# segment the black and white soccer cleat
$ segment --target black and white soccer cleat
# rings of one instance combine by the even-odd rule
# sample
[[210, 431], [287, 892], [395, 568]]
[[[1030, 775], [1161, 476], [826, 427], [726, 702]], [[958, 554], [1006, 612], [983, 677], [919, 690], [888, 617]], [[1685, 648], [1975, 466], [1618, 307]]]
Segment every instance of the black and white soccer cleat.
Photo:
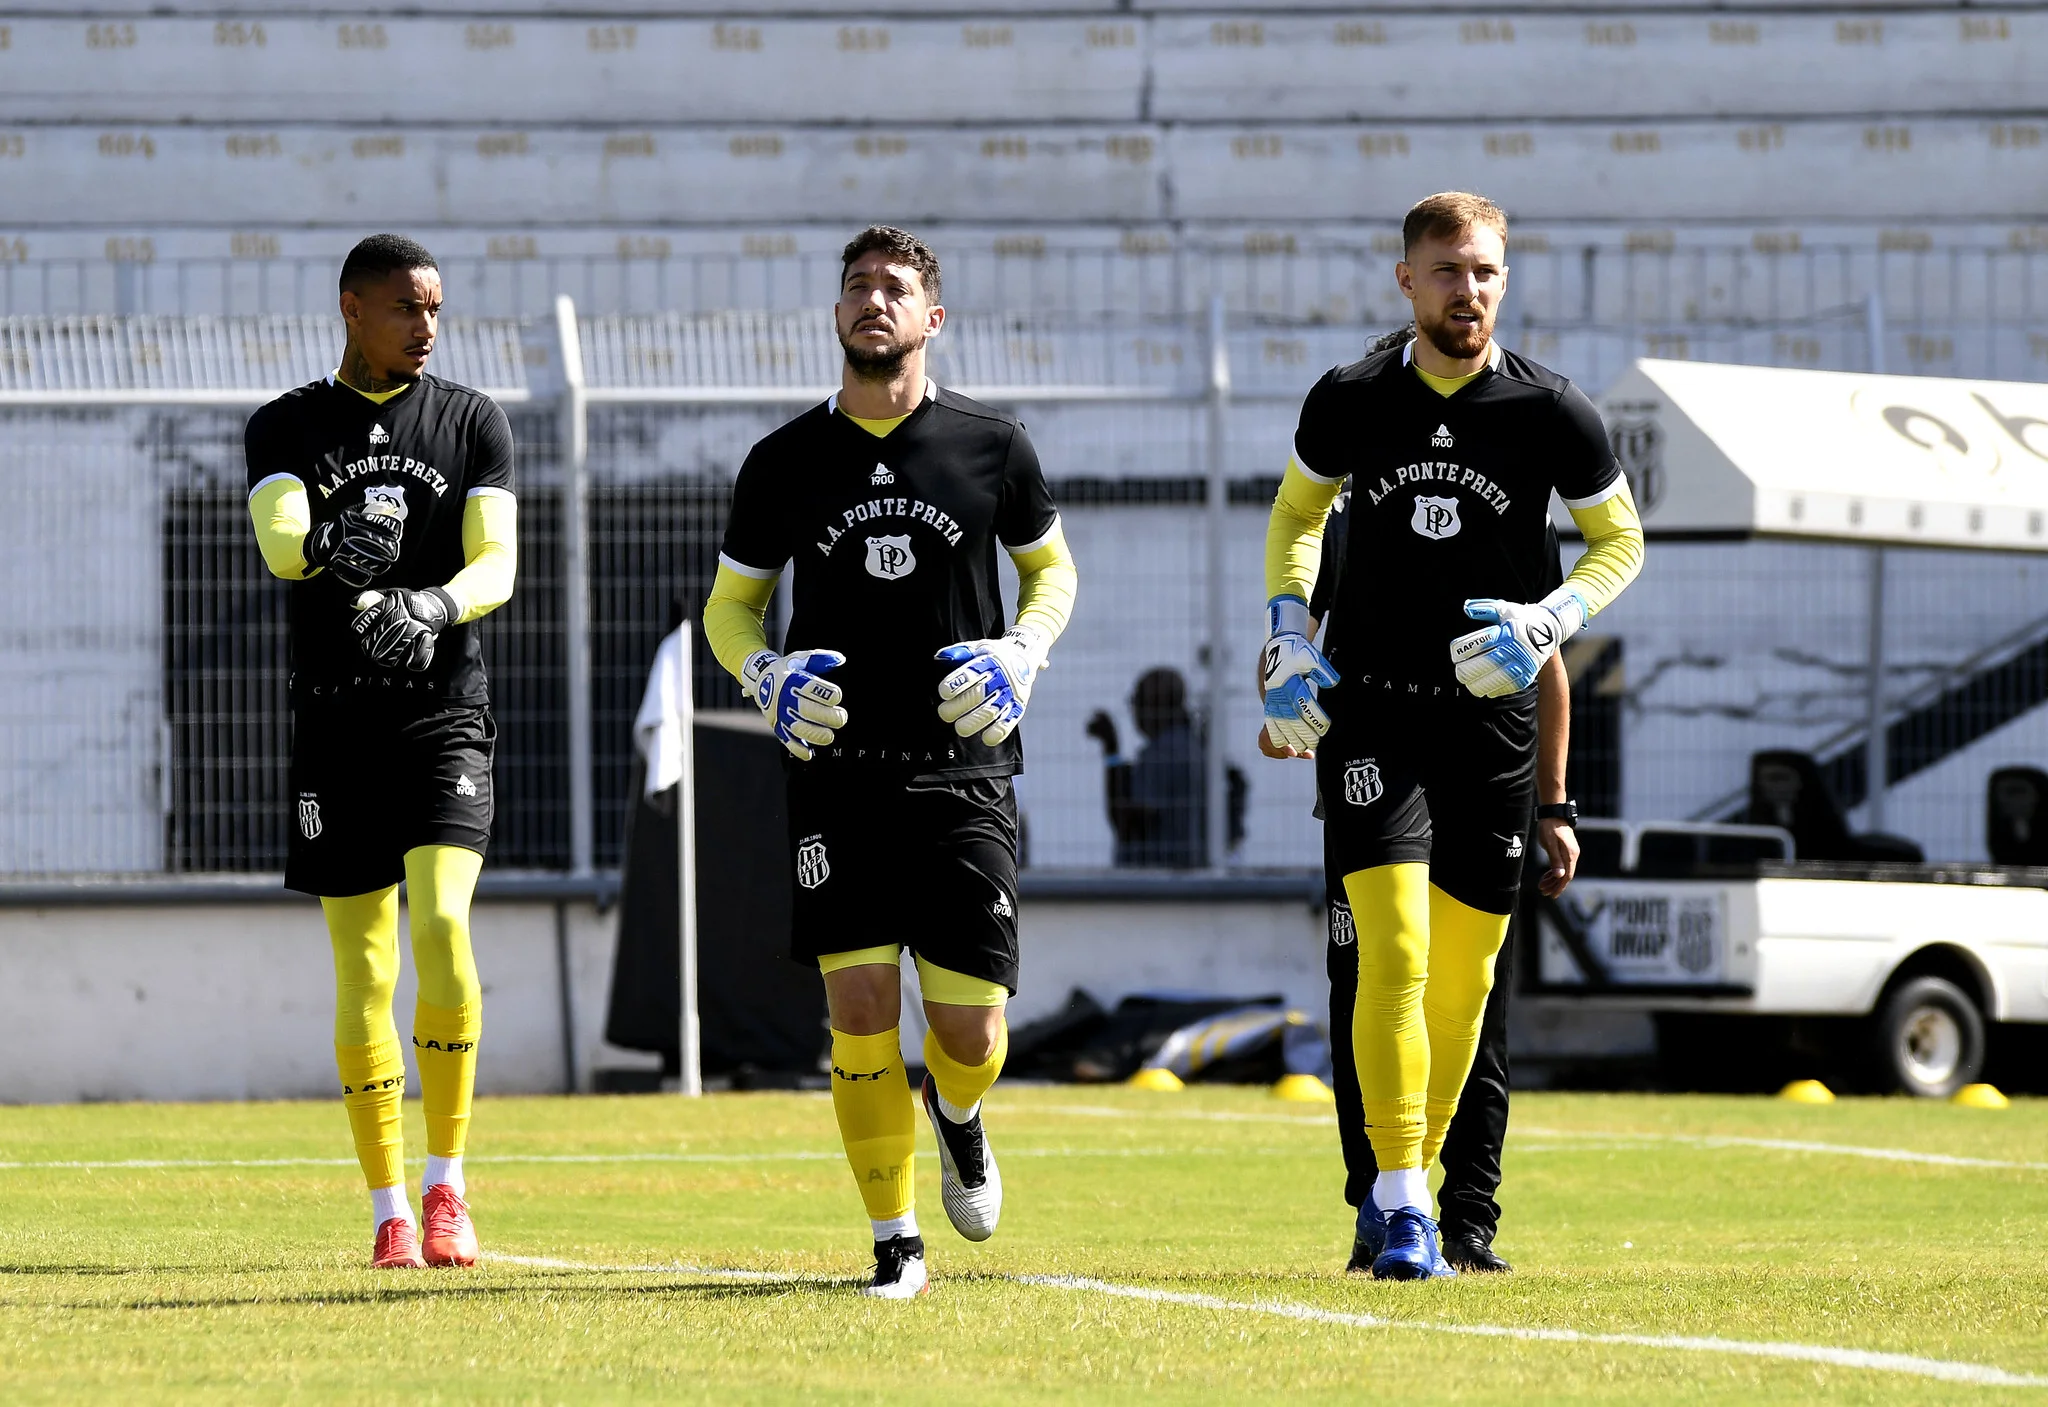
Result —
[[1000, 1174], [979, 1113], [964, 1123], [955, 1123], [940, 1109], [935, 1081], [927, 1074], [922, 1085], [922, 1102], [934, 1129], [942, 1167], [941, 1199], [953, 1227], [964, 1238], [978, 1243], [993, 1236], [1001, 1213], [1002, 1189]]
[[922, 1238], [897, 1235], [874, 1244], [875, 1263], [872, 1282], [860, 1291], [865, 1298], [907, 1299], [929, 1293], [930, 1287]]

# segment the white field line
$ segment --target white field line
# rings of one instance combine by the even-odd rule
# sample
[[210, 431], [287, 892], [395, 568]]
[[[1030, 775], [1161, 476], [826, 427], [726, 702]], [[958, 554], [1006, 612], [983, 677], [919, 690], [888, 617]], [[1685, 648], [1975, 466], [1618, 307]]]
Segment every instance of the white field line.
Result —
[[[510, 1154], [471, 1155], [465, 1160], [468, 1165], [523, 1164], [736, 1164], [774, 1162], [843, 1162], [844, 1153], [820, 1151], [765, 1151], [726, 1153]], [[0, 1170], [251, 1169], [303, 1167], [356, 1167], [355, 1158], [279, 1158], [275, 1159], [177, 1159], [0, 1161]], [[1133, 1148], [1123, 1149], [1027, 1148], [1003, 1150], [1003, 1158], [1149, 1158], [1153, 1157], [1279, 1155], [1292, 1151], [1272, 1148]], [[424, 1160], [415, 1158], [407, 1160], [416, 1166]]]
[[[1342, 1327], [1528, 1341], [1718, 1354], [1809, 1363], [1983, 1386], [2048, 1387], [2048, 1376], [2016, 1373], [1990, 1365], [1825, 1345], [1688, 1336], [1602, 1333], [1550, 1327], [1474, 1324], [1398, 1319], [1282, 1301], [1235, 1301], [1198, 1293], [1172, 1291], [1071, 1276], [1018, 1275], [1002, 1277], [1018, 1284], [1229, 1313], [1260, 1315]], [[802, 1273], [753, 1271], [681, 1265], [596, 1265], [553, 1258], [491, 1254], [486, 1262], [598, 1273], [651, 1273], [689, 1275], [728, 1281], [822, 1287], [849, 1284], [848, 1279]]]
[[[1711, 1149], [1739, 1148], [1839, 1156], [1933, 1166], [1998, 1170], [2048, 1171], [2048, 1162], [1988, 1159], [1886, 1147], [1725, 1135], [1701, 1135], [1603, 1130], [1577, 1130], [1510, 1125], [1510, 1149], [1521, 1150], [1520, 1138], [1619, 1146], [1646, 1143], [1666, 1143]], [[1038, 1107], [1038, 1111], [1099, 1117], [1219, 1122], [1255, 1122], [1329, 1126], [1335, 1123], [1334, 1116], [1310, 1117], [1275, 1114], [1245, 1114], [1222, 1111], [1125, 1110], [1107, 1106], [1062, 1105]]]

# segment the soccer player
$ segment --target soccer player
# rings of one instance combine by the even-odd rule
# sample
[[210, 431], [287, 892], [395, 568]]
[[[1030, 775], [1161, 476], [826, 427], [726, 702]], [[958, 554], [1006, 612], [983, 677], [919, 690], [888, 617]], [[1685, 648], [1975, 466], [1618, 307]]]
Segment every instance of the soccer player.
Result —
[[[1341, 873], [1357, 936], [1358, 984], [1351, 1034], [1365, 1128], [1379, 1169], [1356, 1228], [1376, 1278], [1419, 1279], [1456, 1274], [1443, 1256], [1426, 1183], [1471, 1067], [1497, 955], [1519, 887], [1536, 772], [1537, 677], [1560, 645], [1635, 578], [1643, 555], [1641, 527], [1596, 409], [1566, 378], [1497, 346], [1491, 334], [1507, 280], [1505, 215], [1478, 195], [1444, 192], [1408, 211], [1396, 279], [1413, 305], [1417, 339], [1326, 373], [1307, 396], [1267, 533], [1268, 639], [1262, 655], [1267, 732], [1279, 747], [1315, 754], [1330, 866]], [[1309, 642], [1309, 607], [1325, 519], [1345, 477], [1354, 479], [1351, 532], [1324, 650]], [[1553, 490], [1562, 497], [1588, 544], [1561, 587], [1544, 595], [1545, 526]]]
[[[1501, 1216], [1497, 1200], [1509, 1106], [1507, 1031], [1508, 982], [1496, 980], [1487, 998], [1476, 1055], [1440, 1153], [1441, 1244], [1445, 1259], [1458, 1271], [1505, 1272], [1513, 1267], [1492, 1248]], [[1330, 1028], [1340, 1143], [1347, 1171], [1344, 1197], [1354, 1210], [1365, 1206], [1378, 1171], [1364, 1125], [1351, 1034], [1358, 979], [1356, 932], [1349, 904], [1343, 897], [1343, 870], [1325, 845], [1325, 882], [1329, 894], [1326, 962], [1330, 985]], [[1543, 894], [1557, 898], [1574, 878], [1579, 853], [1564, 781], [1569, 743], [1570, 687], [1561, 652], [1546, 662], [1538, 678], [1537, 798], [1553, 812], [1538, 822], [1539, 843], [1550, 864], [1538, 882]], [[1350, 492], [1338, 496], [1324, 529], [1320, 568], [1309, 604], [1311, 642], [1325, 623], [1338, 588], [1348, 536]], [[1369, 1271], [1381, 1239], [1376, 1215], [1354, 1236], [1349, 1271]], [[1546, 592], [1562, 583], [1555, 531], [1546, 523]], [[1302, 756], [1276, 746], [1263, 728], [1258, 741], [1262, 752], [1271, 757]], [[1397, 348], [1413, 334], [1412, 327], [1376, 343], [1371, 350]], [[1515, 933], [1512, 924], [1496, 963], [1497, 971], [1507, 965]], [[1321, 820], [1326, 812], [1319, 796], [1314, 814]]]
[[[846, 245], [834, 324], [845, 355], [841, 391], [758, 442], [740, 469], [704, 629], [720, 662], [741, 681], [788, 751], [787, 798], [795, 892], [792, 955], [821, 967], [831, 1021], [833, 1103], [847, 1156], [871, 1222], [876, 1267], [866, 1295], [905, 1299], [927, 1290], [925, 1251], [913, 1205], [914, 1108], [901, 1057], [899, 963], [907, 947], [916, 961], [928, 1024], [921, 1101], [938, 1139], [944, 1208], [957, 1232], [978, 1242], [996, 1231], [1002, 1186], [980, 1112], [1008, 1049], [1004, 1010], [1017, 982], [1017, 815], [1010, 778], [1023, 768], [1018, 722], [1071, 606], [1077, 575], [1033, 447], [1018, 420], [930, 383], [925, 345], [944, 325], [939, 261], [925, 243], [901, 229], [875, 226]], [[793, 566], [793, 609], [782, 654], [769, 647], [764, 612], [785, 566]], [[998, 577], [999, 545], [1020, 573], [1016, 619], [1006, 629]]]
[[[342, 264], [339, 302], [347, 339], [338, 369], [261, 407], [246, 429], [250, 511], [264, 561], [289, 587], [291, 789], [297, 799], [284, 883], [321, 899], [337, 968], [336, 1056], [343, 1098], [372, 1200], [375, 1268], [473, 1264], [478, 1256], [462, 1166], [481, 1026], [481, 993], [470, 941], [469, 909], [493, 822], [493, 723], [475, 621], [510, 598], [516, 562], [512, 435], [505, 413], [484, 394], [424, 373], [437, 333], [443, 294], [434, 258], [414, 240], [383, 233], [361, 241]], [[398, 884], [405, 881], [418, 990], [412, 1033], [427, 1126], [423, 1243], [404, 1184], [401, 1103], [406, 1079], [392, 1008], [398, 965]]]

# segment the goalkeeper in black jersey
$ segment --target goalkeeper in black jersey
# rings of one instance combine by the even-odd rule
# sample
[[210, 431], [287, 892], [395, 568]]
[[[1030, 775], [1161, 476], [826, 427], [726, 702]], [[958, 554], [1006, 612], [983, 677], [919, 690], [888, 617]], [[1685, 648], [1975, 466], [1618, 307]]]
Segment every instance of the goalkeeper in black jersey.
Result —
[[[1269, 635], [1261, 660], [1268, 736], [1283, 749], [1314, 754], [1326, 813], [1327, 864], [1341, 875], [1356, 932], [1358, 983], [1351, 1033], [1365, 1127], [1379, 1172], [1359, 1211], [1356, 1240], [1375, 1277], [1411, 1280], [1455, 1273], [1442, 1255], [1426, 1183], [1472, 1063], [1494, 967], [1519, 887], [1536, 781], [1537, 676], [1562, 643], [1629, 583], [1642, 562], [1642, 529], [1596, 409], [1570, 381], [1495, 344], [1492, 329], [1507, 279], [1505, 216], [1482, 197], [1449, 192], [1420, 201], [1405, 217], [1398, 280], [1414, 306], [1416, 339], [1328, 372], [1308, 394], [1269, 526], [1266, 563]], [[1325, 516], [1347, 476], [1352, 477], [1351, 527], [1329, 629], [1319, 649], [1307, 631]], [[1563, 499], [1589, 546], [1560, 587], [1547, 592], [1545, 534], [1553, 491]]]
[[[473, 1265], [478, 1253], [461, 1169], [480, 1037], [480, 989], [469, 938], [469, 906], [492, 828], [494, 725], [475, 621], [510, 598], [516, 561], [512, 438], [505, 413], [484, 394], [424, 373], [437, 333], [442, 299], [439, 272], [425, 248], [399, 235], [375, 235], [356, 245], [341, 269], [339, 302], [348, 340], [337, 371], [261, 407], [246, 427], [250, 514], [269, 570], [289, 582], [292, 822], [285, 884], [322, 898], [337, 974], [336, 1052], [342, 1092], [373, 1203], [374, 1266]], [[405, 881], [418, 989], [412, 1034], [427, 1127], [423, 1238], [403, 1184], [402, 1099], [406, 1072], [391, 1009], [398, 968], [398, 885]]]
[[[926, 1289], [925, 1251], [913, 1204], [914, 1112], [900, 1047], [900, 958], [914, 954], [928, 1023], [922, 1103], [938, 1140], [944, 1206], [956, 1231], [979, 1242], [996, 1230], [1002, 1186], [980, 1111], [1008, 1049], [1004, 1007], [1017, 986], [1017, 812], [1010, 779], [1023, 768], [1019, 723], [1036, 677], [1066, 621], [1077, 578], [1031, 440], [1015, 418], [930, 383], [924, 346], [944, 325], [939, 264], [929, 247], [902, 229], [871, 227], [845, 247], [835, 322], [846, 355], [841, 391], [757, 443], [740, 471], [704, 628], [720, 662], [740, 680], [788, 750], [789, 844], [795, 891], [792, 954], [823, 971], [832, 1026], [833, 1100], [846, 1152], [870, 1220], [877, 1267], [866, 1294], [905, 1299]], [[784, 569], [793, 569], [791, 619], [781, 654], [767, 640], [764, 611]], [[1007, 622], [998, 583], [998, 549], [1010, 556], [1021, 578], [1015, 619]]]

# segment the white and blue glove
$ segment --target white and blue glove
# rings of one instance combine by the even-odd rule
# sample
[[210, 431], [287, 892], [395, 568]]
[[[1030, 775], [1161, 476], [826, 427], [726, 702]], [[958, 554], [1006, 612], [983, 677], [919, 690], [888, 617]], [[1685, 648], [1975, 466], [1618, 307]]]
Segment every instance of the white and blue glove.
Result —
[[940, 680], [938, 714], [963, 739], [978, 736], [984, 745], [997, 746], [1013, 732], [1024, 715], [1037, 672], [1047, 666], [1047, 646], [1033, 629], [1015, 626], [1001, 638], [957, 643], [938, 652], [935, 659], [960, 666]]
[[1468, 617], [1491, 624], [1451, 641], [1451, 655], [1458, 681], [1479, 698], [1499, 698], [1521, 692], [1535, 683], [1543, 667], [1560, 646], [1583, 627], [1587, 614], [1585, 601], [1574, 591], [1562, 587], [1539, 602], [1527, 604], [1489, 598], [1467, 600], [1463, 607]]
[[815, 749], [834, 744], [836, 729], [846, 726], [848, 714], [840, 705], [844, 690], [821, 676], [846, 662], [844, 655], [832, 650], [803, 650], [781, 657], [765, 649], [746, 659], [742, 669], [742, 682], [771, 725], [774, 735], [798, 761], [812, 760]]
[[1309, 617], [1306, 601], [1293, 595], [1275, 596], [1268, 604], [1269, 634], [1261, 655], [1265, 729], [1273, 744], [1304, 754], [1310, 753], [1330, 728], [1330, 718], [1317, 701], [1316, 689], [1336, 685], [1340, 677], [1308, 637]]

